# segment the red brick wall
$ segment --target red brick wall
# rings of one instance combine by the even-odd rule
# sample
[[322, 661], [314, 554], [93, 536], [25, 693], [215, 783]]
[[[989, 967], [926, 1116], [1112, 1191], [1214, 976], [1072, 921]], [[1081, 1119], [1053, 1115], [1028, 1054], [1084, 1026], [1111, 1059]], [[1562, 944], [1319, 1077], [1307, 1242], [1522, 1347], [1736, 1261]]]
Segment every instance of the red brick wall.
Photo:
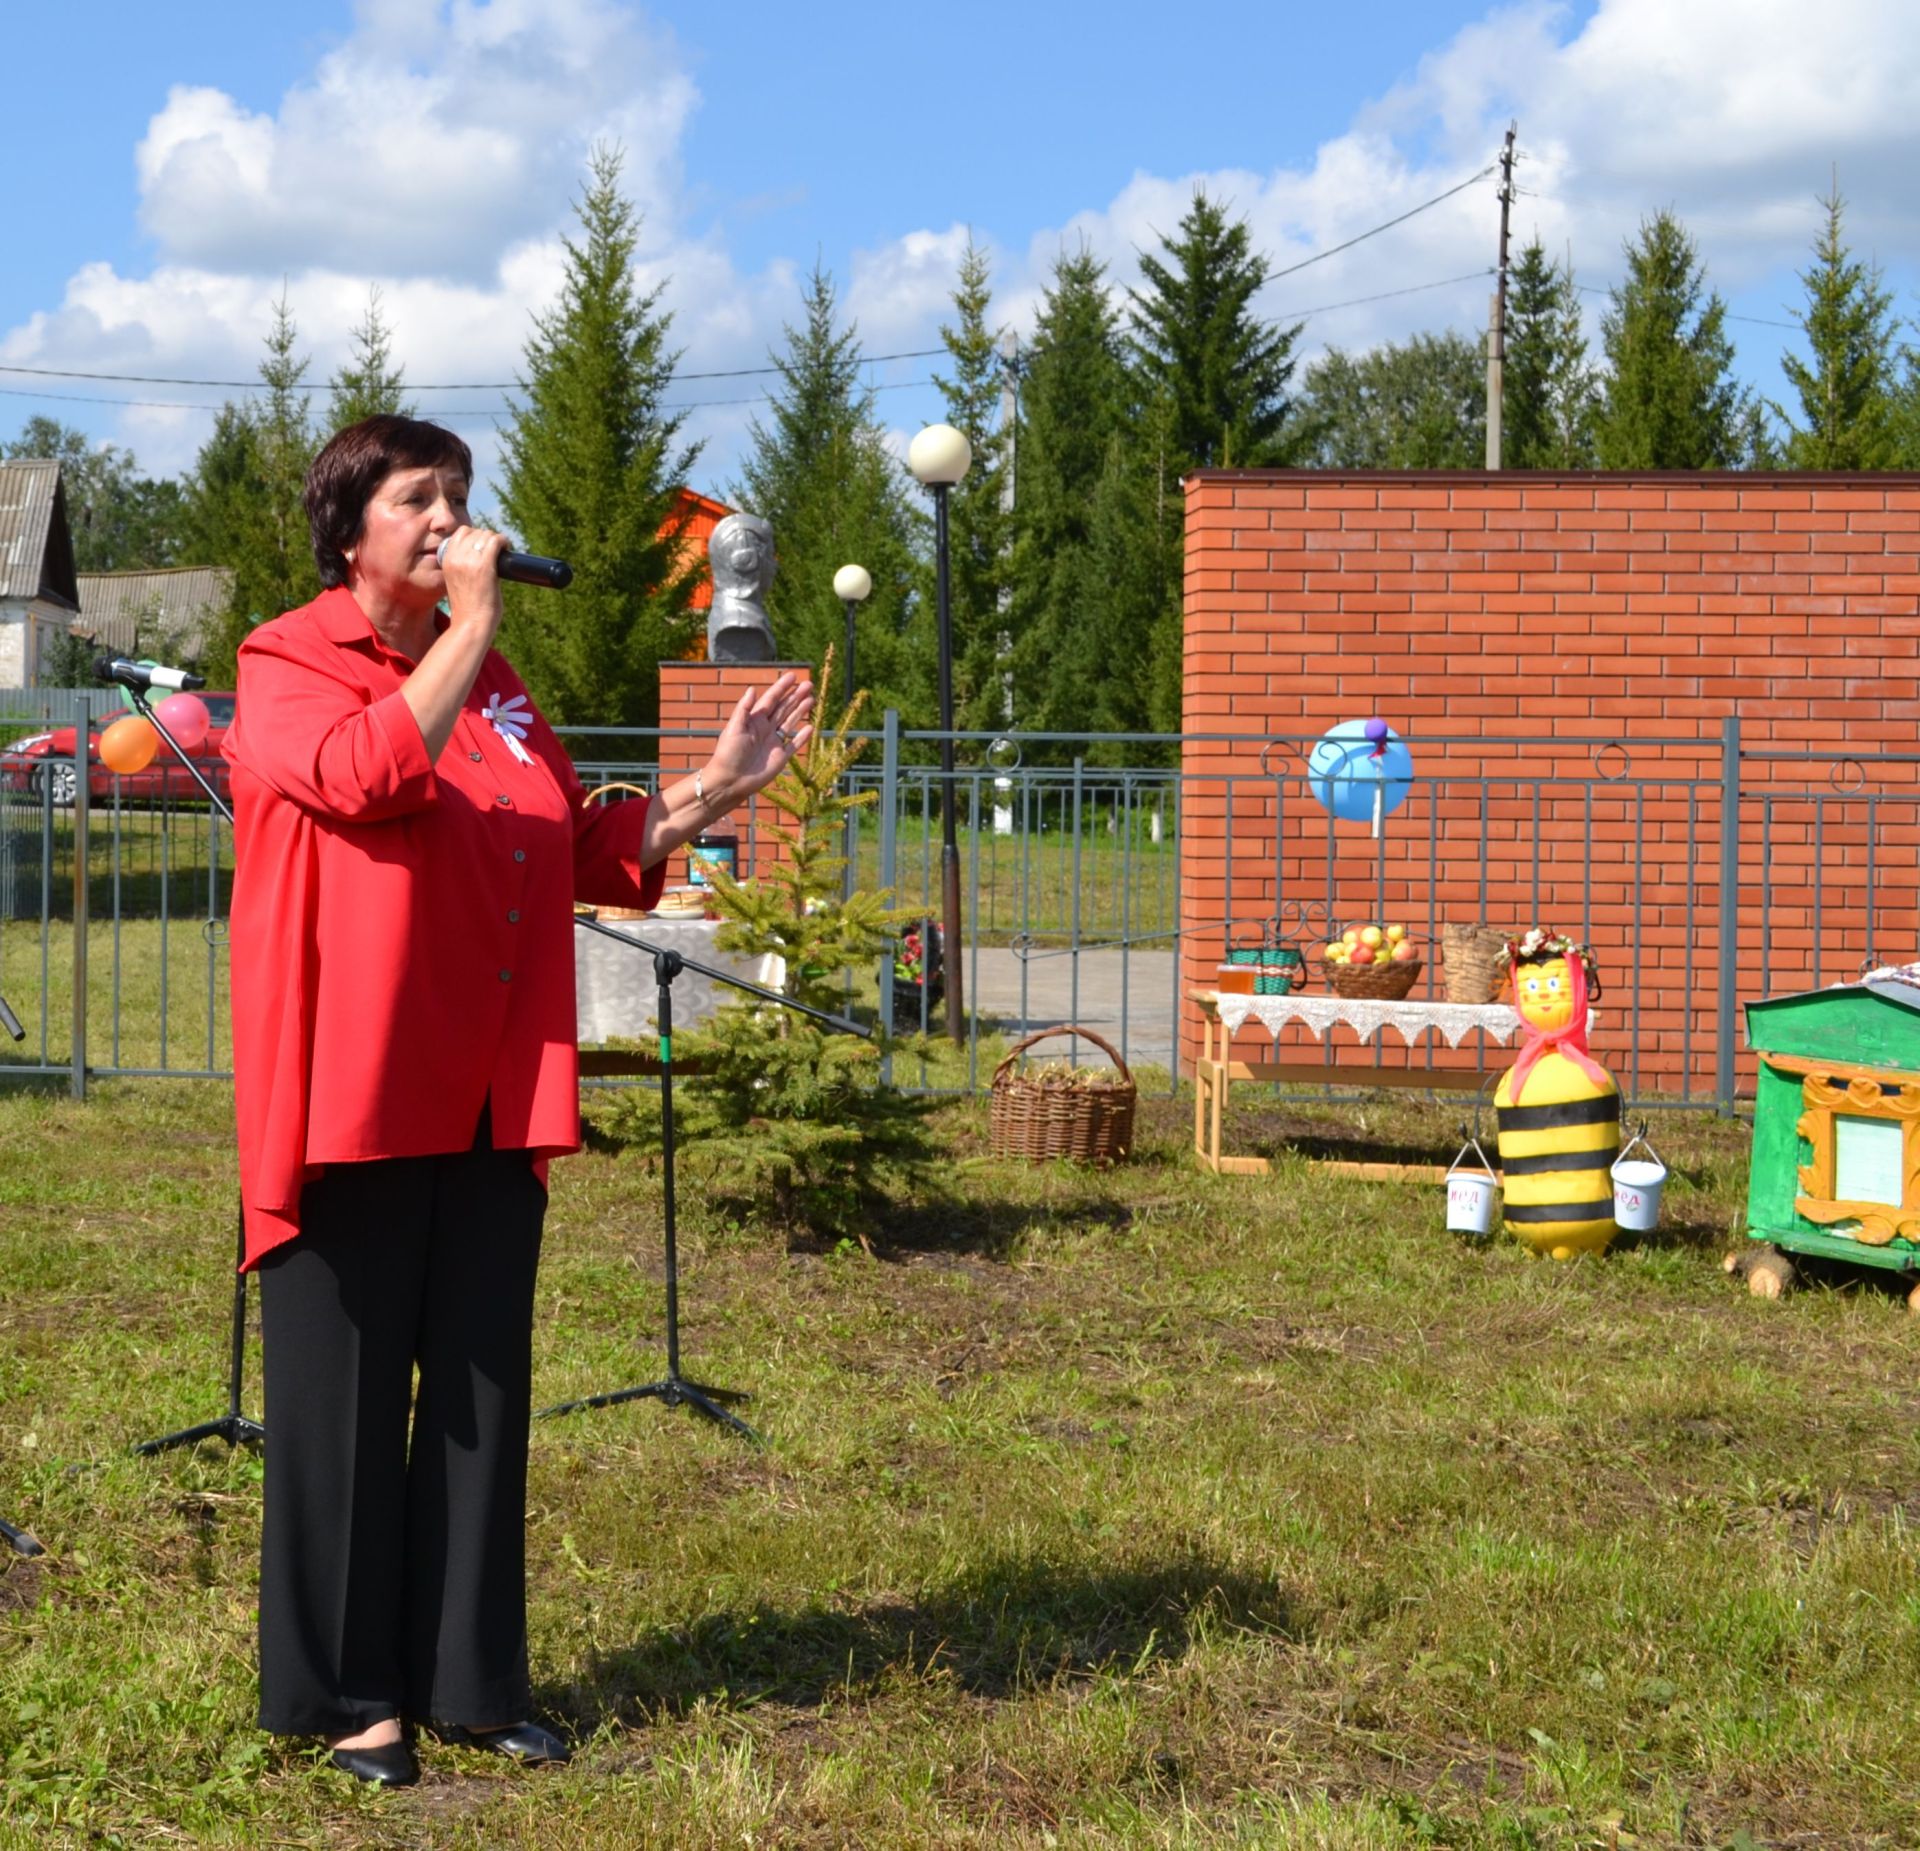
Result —
[[[1586, 921], [1610, 986], [1595, 1052], [1646, 1091], [1712, 1086], [1719, 937], [1718, 776], [1723, 722], [1738, 715], [1746, 752], [1861, 754], [1914, 749], [1920, 702], [1920, 476], [1404, 474], [1202, 471], [1187, 482], [1184, 732], [1244, 737], [1188, 744], [1182, 839], [1183, 987], [1209, 984], [1228, 920], [1243, 935], [1274, 911], [1275, 895], [1331, 897], [1341, 920], [1400, 915], [1421, 934], [1481, 912], [1481, 773], [1519, 777], [1486, 793], [1486, 917], [1496, 925]], [[1867, 949], [1867, 896], [1876, 909], [1872, 950], [1885, 959], [1920, 954], [1920, 814], [1913, 766], [1872, 763], [1836, 774], [1877, 796], [1870, 849], [1866, 805], [1837, 799], [1833, 763], [1747, 757], [1741, 765], [1739, 959], [1741, 996], [1821, 981], [1853, 975]], [[1298, 782], [1261, 778], [1261, 742], [1282, 734], [1309, 743], [1332, 724], [1379, 714], [1411, 741], [1419, 784], [1377, 848], [1366, 824], [1331, 823]], [[1186, 1012], [1182, 1053], [1197, 1051], [1197, 1016]], [[1298, 772], [1299, 761], [1275, 747], [1266, 766]]]
[[[793, 671], [811, 682], [814, 672], [806, 663], [747, 664], [679, 661], [661, 663], [660, 716], [660, 757], [663, 779], [671, 781], [704, 765], [716, 738], [743, 692], [765, 688], [781, 671]], [[760, 798], [714, 824], [714, 832], [734, 832], [740, 836], [740, 871], [744, 877], [775, 864], [784, 850], [767, 826], [776, 816]], [[684, 884], [687, 878], [685, 854], [675, 854], [669, 867], [668, 885]], [[671, 737], [676, 732], [696, 735], [687, 739]]]

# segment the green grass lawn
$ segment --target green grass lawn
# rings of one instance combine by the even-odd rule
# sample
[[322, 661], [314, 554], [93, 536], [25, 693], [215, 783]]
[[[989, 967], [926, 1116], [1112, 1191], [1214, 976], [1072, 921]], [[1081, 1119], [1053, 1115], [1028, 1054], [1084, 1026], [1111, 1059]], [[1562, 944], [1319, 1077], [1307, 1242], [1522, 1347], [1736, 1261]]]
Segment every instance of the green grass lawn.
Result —
[[[1437, 1188], [1343, 1180], [1286, 1157], [1270, 1178], [1213, 1178], [1194, 1167], [1186, 1104], [1147, 1102], [1137, 1160], [1108, 1176], [1002, 1163], [986, 1153], [984, 1105], [943, 1108], [946, 1189], [875, 1228], [877, 1251], [793, 1252], [686, 1193], [683, 1339], [688, 1374], [750, 1392], [764, 1452], [650, 1403], [535, 1426], [529, 1516], [537, 1701], [579, 1744], [571, 1769], [534, 1775], [430, 1745], [419, 1789], [371, 1795], [251, 1726], [259, 1466], [219, 1448], [136, 1461], [133, 1442], [220, 1411], [233, 1184], [229, 1092], [214, 1083], [121, 1081], [82, 1107], [50, 1092], [0, 1087], [0, 1511], [48, 1544], [40, 1562], [0, 1558], [0, 1843], [324, 1846], [1712, 1846], [1913, 1844], [1920, 1811], [1920, 1573], [1920, 1332], [1885, 1285], [1837, 1277], [1779, 1305], [1753, 1301], [1718, 1268], [1744, 1191], [1745, 1130], [1699, 1120], [1669, 1126], [1669, 1224], [1599, 1261], [1558, 1268], [1443, 1233]], [[662, 1313], [658, 1176], [604, 1147], [557, 1167], [536, 1341], [539, 1402], [657, 1375]], [[1235, 1149], [1305, 1138], [1450, 1156], [1453, 1108], [1266, 1098], [1237, 1114]]]

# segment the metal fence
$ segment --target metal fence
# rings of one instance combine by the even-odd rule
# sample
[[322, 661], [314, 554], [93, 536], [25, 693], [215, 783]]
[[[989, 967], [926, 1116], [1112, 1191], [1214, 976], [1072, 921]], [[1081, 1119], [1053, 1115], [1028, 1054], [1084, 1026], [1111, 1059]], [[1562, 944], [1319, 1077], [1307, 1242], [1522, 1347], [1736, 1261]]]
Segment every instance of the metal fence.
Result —
[[[1731, 719], [1718, 738], [1608, 742], [1413, 736], [1418, 781], [1380, 831], [1330, 821], [1309, 790], [1306, 739], [1265, 741], [1232, 736], [958, 735], [954, 798], [963, 873], [963, 944], [947, 948], [969, 1012], [966, 1047], [895, 1060], [892, 1083], [921, 1091], [978, 1090], [1007, 1045], [1040, 1027], [1077, 1022], [1110, 1039], [1149, 1087], [1174, 1088], [1181, 1065], [1182, 997], [1231, 941], [1249, 942], [1271, 923], [1315, 939], [1347, 919], [1398, 916], [1431, 944], [1447, 920], [1553, 921], [1602, 949], [1611, 1018], [1605, 1042], [1627, 1094], [1641, 1103], [1733, 1110], [1739, 1090], [1740, 999], [1855, 975], [1867, 963], [1913, 955], [1920, 886], [1920, 755], [1837, 755], [1744, 742]], [[204, 804], [90, 801], [83, 775], [68, 806], [51, 790], [0, 793], [0, 991], [28, 1030], [24, 1043], [0, 1042], [0, 1074], [57, 1077], [83, 1093], [89, 1074], [222, 1076], [231, 1071], [225, 940], [233, 861], [229, 830]], [[870, 798], [851, 840], [852, 877], [938, 920], [943, 793], [936, 734], [906, 731], [889, 714], [853, 778]], [[652, 784], [685, 736], [583, 728], [565, 735], [586, 782]], [[848, 1006], [899, 1020], [891, 963], [848, 975]], [[1375, 1047], [1368, 1058], [1446, 1065], [1448, 1050]], [[742, 819], [749, 844], [766, 819], [761, 798]], [[922, 1021], [937, 1034], [943, 1017], [922, 994]]]

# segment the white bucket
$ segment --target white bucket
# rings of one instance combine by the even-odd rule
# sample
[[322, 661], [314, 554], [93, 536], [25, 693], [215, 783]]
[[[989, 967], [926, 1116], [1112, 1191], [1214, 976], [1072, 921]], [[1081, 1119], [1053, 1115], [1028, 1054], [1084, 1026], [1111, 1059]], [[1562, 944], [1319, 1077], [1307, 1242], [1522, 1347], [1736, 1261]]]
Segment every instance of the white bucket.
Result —
[[1487, 1172], [1454, 1168], [1448, 1172], [1446, 1226], [1449, 1231], [1485, 1234], [1490, 1231], [1498, 1188], [1497, 1178]]
[[1623, 1157], [1611, 1169], [1614, 1186], [1614, 1219], [1622, 1229], [1638, 1231], [1652, 1230], [1658, 1223], [1663, 1189], [1669, 1174], [1667, 1167], [1656, 1159], [1627, 1159]]

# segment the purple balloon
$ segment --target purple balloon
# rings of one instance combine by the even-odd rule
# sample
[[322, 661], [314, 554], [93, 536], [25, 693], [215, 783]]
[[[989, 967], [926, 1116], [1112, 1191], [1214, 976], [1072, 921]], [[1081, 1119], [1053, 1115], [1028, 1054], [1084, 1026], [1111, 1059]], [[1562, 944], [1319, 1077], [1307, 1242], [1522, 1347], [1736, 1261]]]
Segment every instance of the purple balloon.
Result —
[[1364, 727], [1364, 736], [1371, 742], [1377, 745], [1388, 737], [1390, 732], [1389, 724], [1383, 719], [1377, 717], [1368, 720]]

